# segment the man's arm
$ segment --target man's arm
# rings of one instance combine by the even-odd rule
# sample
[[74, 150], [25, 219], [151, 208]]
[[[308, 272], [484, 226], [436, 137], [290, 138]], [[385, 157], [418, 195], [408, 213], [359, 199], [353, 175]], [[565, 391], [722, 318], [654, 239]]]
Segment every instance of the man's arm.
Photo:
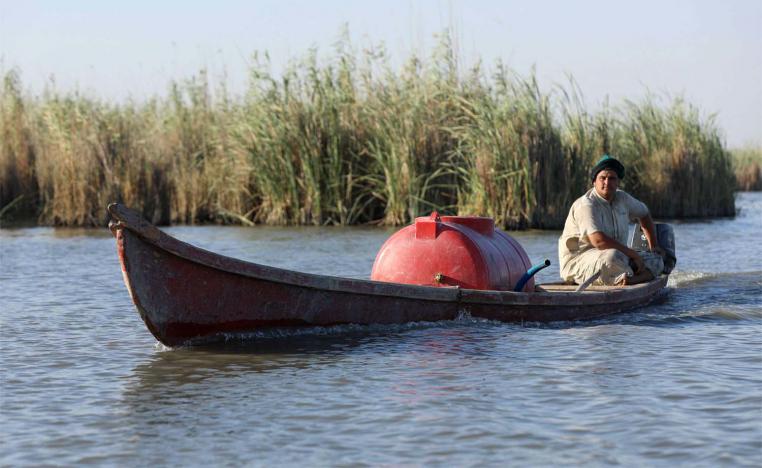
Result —
[[649, 250], [661, 254], [662, 250], [659, 245], [655, 227], [653, 220], [649, 213], [643, 217], [639, 218], [639, 221], [649, 246]]
[[[588, 235], [589, 240], [594, 247], [601, 250], [610, 249], [615, 249], [620, 251], [634, 262], [636, 269], [635, 273], [637, 274], [645, 269], [645, 265], [642, 259], [635, 250], [629, 248], [613, 238], [600, 231], [596, 231]], [[653, 222], [650, 223], [653, 229]]]
[[628, 207], [630, 214], [634, 214], [635, 218], [639, 223], [645, 236], [649, 246], [649, 250], [658, 254], [664, 257], [665, 252], [661, 248], [659, 244], [654, 222], [646, 205], [625, 192], [624, 201]]

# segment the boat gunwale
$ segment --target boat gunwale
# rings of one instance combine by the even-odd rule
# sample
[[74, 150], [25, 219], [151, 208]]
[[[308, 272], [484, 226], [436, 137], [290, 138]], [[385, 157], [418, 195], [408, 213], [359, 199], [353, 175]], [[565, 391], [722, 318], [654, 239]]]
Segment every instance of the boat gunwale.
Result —
[[[667, 276], [661, 276], [649, 282], [636, 285], [620, 287], [605, 286], [591, 287], [584, 291], [547, 291], [521, 292], [494, 290], [480, 290], [455, 287], [440, 287], [386, 282], [301, 272], [243, 260], [213, 252], [180, 240], [166, 233], [144, 219], [136, 212], [120, 204], [114, 203], [108, 206], [108, 210], [115, 222], [110, 225], [113, 232], [120, 229], [126, 229], [145, 242], [182, 259], [217, 270], [260, 280], [337, 293], [376, 295], [446, 302], [456, 301], [464, 304], [547, 305], [578, 305], [608, 303], [614, 304], [653, 294], [667, 285]], [[560, 285], [557, 283], [550, 283], [545, 286]]]

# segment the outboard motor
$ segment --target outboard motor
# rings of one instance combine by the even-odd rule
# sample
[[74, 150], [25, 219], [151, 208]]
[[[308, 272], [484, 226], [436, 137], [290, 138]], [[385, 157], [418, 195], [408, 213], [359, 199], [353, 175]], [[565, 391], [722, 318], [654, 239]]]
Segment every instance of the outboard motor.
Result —
[[503, 231], [495, 228], [493, 218], [465, 216], [440, 216], [435, 212], [429, 216], [416, 218], [415, 222], [392, 235], [381, 248], [374, 262], [371, 280], [442, 287], [459, 287], [471, 289], [513, 291], [516, 286], [526, 292], [534, 292], [534, 281], [531, 275], [524, 277], [532, 265], [523, 247], [514, 239]]

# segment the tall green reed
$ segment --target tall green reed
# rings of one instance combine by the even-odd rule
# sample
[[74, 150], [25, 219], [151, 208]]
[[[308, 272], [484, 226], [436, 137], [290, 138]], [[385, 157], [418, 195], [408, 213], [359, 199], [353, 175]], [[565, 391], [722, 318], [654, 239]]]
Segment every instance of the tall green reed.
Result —
[[453, 174], [450, 156], [455, 144], [453, 137], [447, 130], [454, 118], [454, 102], [458, 92], [456, 57], [450, 54], [451, 49], [446, 46], [437, 49], [430, 65], [426, 66], [415, 56], [406, 63], [400, 75], [396, 75], [385, 63], [383, 68], [384, 72], [379, 82], [366, 78], [366, 100], [362, 110], [363, 123], [367, 131], [367, 155], [372, 159], [365, 179], [374, 198], [384, 206], [383, 224], [399, 225], [434, 210], [453, 211], [456, 200], [452, 195], [455, 191], [457, 181]]
[[12, 70], [3, 76], [3, 84], [0, 96], [0, 221], [3, 214], [13, 209], [21, 213], [33, 212], [38, 203], [37, 197], [38, 189], [34, 172], [35, 161], [31, 138], [31, 130], [29, 126], [27, 108], [28, 104], [22, 95], [20, 78], [17, 72]]
[[658, 217], [686, 217], [728, 216], [735, 213], [734, 194], [735, 181], [729, 153], [723, 145], [720, 131], [711, 117], [702, 119], [697, 108], [677, 97], [668, 107], [659, 107], [652, 96], [648, 96], [642, 103], [626, 102], [621, 112], [621, 120], [612, 147], [630, 169], [626, 181], [626, 187], [646, 203]]
[[393, 68], [382, 46], [357, 54], [345, 37], [337, 42], [333, 57], [325, 62], [314, 49], [277, 76], [269, 71], [268, 55], [255, 56], [245, 95], [230, 96], [223, 81], [213, 87], [204, 70], [187, 80], [171, 83], [167, 96], [115, 104], [76, 93], [61, 93], [51, 88], [38, 97], [24, 96], [18, 72], [6, 72], [0, 98], [0, 217], [34, 215], [40, 223], [60, 225], [102, 225], [106, 218], [104, 207], [109, 201], [124, 201], [155, 223], [324, 224], [378, 223], [400, 225], [430, 211], [491, 216], [504, 228], [560, 228], [572, 201], [589, 187], [588, 169], [602, 153], [614, 154], [628, 166], [625, 188], [648, 203], [656, 217], [732, 215], [735, 184], [730, 155], [713, 120], [679, 98], [662, 105], [654, 97], [590, 112], [575, 82], [543, 92], [533, 72], [523, 77], [499, 64], [488, 79], [480, 64], [463, 72], [451, 36], [443, 34], [438, 48], [427, 58], [413, 56], [400, 69]]

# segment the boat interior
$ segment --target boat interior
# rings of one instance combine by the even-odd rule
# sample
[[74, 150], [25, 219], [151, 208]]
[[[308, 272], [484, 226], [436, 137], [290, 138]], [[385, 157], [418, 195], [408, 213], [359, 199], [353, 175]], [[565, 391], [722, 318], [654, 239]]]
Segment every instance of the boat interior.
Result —
[[[580, 285], [560, 282], [558, 283], [546, 283], [535, 285], [535, 292], [576, 292]], [[641, 283], [641, 284], [624, 286], [618, 285], [591, 285], [584, 289], [584, 292], [603, 292], [624, 289], [630, 289], [649, 284], [649, 282]]]

